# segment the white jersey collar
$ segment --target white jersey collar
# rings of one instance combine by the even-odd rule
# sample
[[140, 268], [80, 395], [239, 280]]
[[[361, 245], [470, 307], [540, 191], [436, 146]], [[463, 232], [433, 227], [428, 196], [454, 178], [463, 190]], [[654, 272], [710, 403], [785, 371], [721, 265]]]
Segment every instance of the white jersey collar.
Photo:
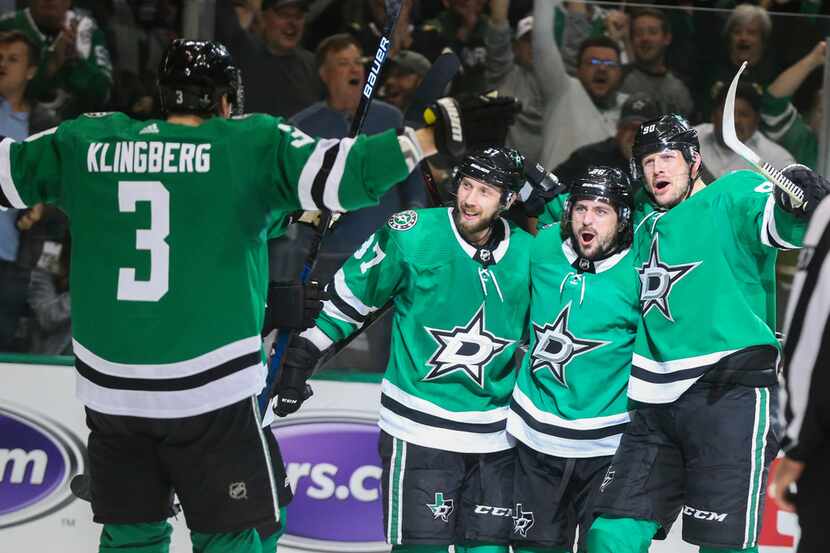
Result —
[[[618, 264], [627, 254], [630, 250], [630, 246], [608, 257], [598, 261], [593, 261], [594, 273], [600, 273], [609, 270]], [[573, 265], [580, 256], [575, 250], [572, 245], [571, 238], [562, 241], [562, 251], [569, 263]]]
[[[474, 246], [465, 240], [459, 233], [452, 215], [453, 207], [447, 208], [449, 224], [458, 243], [465, 252], [470, 258], [475, 259], [479, 249]], [[495, 263], [498, 263], [505, 255], [509, 247], [511, 231], [508, 222], [503, 218], [499, 217], [499, 220], [503, 226], [504, 232], [504, 237], [499, 243], [495, 250], [491, 252]]]

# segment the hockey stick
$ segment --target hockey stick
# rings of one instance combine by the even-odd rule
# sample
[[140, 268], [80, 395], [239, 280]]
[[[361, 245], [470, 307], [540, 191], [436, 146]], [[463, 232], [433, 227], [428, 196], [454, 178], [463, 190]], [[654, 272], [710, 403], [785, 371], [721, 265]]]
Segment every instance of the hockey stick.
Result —
[[[423, 124], [423, 112], [427, 107], [446, 94], [455, 76], [461, 68], [461, 62], [457, 55], [447, 48], [433, 63], [413, 95], [412, 100], [404, 115], [404, 122]], [[320, 364], [333, 357], [346, 348], [356, 338], [369, 330], [392, 306], [393, 302], [389, 301], [376, 311], [370, 314], [358, 330], [334, 345]], [[433, 207], [440, 204], [440, 198], [426, 161], [421, 161], [420, 167], [428, 194]]]
[[[461, 65], [460, 60], [453, 51], [444, 51], [433, 63], [413, 95], [413, 98], [404, 116], [404, 122], [415, 122], [423, 120], [423, 111], [431, 104], [446, 93], [453, 79], [460, 69]], [[268, 397], [281, 364], [288, 338], [280, 343], [280, 338], [288, 333], [281, 332], [274, 347], [274, 353], [269, 364], [268, 382], [264, 391], [260, 398], [260, 406], [264, 409], [263, 416], [263, 427], [269, 426], [274, 420], [275, 398], [267, 405]], [[329, 358], [341, 351], [376, 320], [386, 312], [391, 304], [387, 304], [373, 314], [372, 319], [363, 324], [362, 328], [337, 344], [327, 356]], [[426, 179], [429, 170], [423, 160], [420, 167]], [[310, 274], [310, 269], [307, 263], [302, 278], [305, 282]], [[311, 246], [319, 248], [319, 242]], [[430, 191], [430, 196], [435, 197], [434, 193]]]
[[803, 191], [790, 180], [779, 170], [761, 159], [759, 155], [740, 141], [736, 133], [734, 119], [736, 92], [740, 77], [747, 65], [745, 60], [731, 82], [724, 106], [722, 127], [723, 139], [727, 146], [749, 163], [755, 167], [772, 183], [789, 195], [795, 208], [801, 207], [805, 203]]
[[[350, 139], [356, 137], [359, 133], [365, 120], [380, 79], [381, 72], [387, 59], [389, 50], [392, 45], [392, 35], [396, 26], [404, 0], [385, 0], [386, 14], [386, 22], [365, 83], [349, 134]], [[273, 419], [276, 406], [276, 398], [269, 403], [269, 397], [282, 363], [285, 350], [294, 332], [280, 331], [274, 347], [274, 353], [269, 364], [265, 387], [258, 399], [260, 408], [263, 412], [263, 427], [269, 426]], [[320, 215], [319, 224], [315, 227], [316, 231], [312, 237], [309, 249], [300, 278], [303, 283], [308, 281], [316, 263], [322, 241], [329, 230], [334, 218], [330, 211], [324, 209]]]

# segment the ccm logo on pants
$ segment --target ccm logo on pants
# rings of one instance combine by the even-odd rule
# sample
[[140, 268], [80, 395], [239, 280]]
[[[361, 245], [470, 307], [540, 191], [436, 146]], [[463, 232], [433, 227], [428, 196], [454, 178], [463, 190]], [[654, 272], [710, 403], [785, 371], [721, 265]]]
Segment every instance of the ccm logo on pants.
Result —
[[708, 521], [724, 522], [728, 514], [726, 513], [721, 514], [714, 512], [696, 509], [688, 506], [684, 506], [682, 515], [694, 517], [692, 518]]

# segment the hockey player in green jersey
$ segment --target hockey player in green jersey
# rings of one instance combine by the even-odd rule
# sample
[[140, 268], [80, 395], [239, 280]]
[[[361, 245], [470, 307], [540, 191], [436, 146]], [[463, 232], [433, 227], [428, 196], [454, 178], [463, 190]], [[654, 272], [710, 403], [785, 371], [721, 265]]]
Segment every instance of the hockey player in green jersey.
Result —
[[[0, 140], [0, 207], [22, 208], [40, 202], [54, 202], [68, 213], [73, 241], [71, 272], [73, 335], [78, 397], [86, 405], [92, 505], [95, 520], [104, 524], [99, 551], [167, 552], [171, 528], [166, 520], [173, 490], [181, 501], [196, 553], [274, 551], [274, 542], [262, 543], [260, 535], [274, 534], [278, 524], [278, 506], [291, 496], [278, 473], [282, 464], [273, 434], [261, 431], [256, 399], [265, 379], [260, 340], [267, 284], [266, 231], [293, 211], [325, 208], [340, 211], [372, 205], [384, 191], [403, 179], [420, 159], [440, 149], [464, 148], [465, 105], [446, 98], [433, 110], [438, 119], [432, 128], [341, 140], [317, 140], [268, 115], [228, 118], [241, 96], [239, 74], [225, 48], [217, 43], [177, 40], [167, 49], [159, 73], [159, 90], [166, 119], [140, 122], [119, 114], [89, 114], [18, 143]], [[475, 116], [495, 128], [510, 121], [509, 101], [489, 103], [479, 99]]]
[[633, 197], [628, 176], [615, 168], [591, 167], [572, 182], [561, 225], [543, 227], [535, 238], [531, 262], [531, 288], [530, 342], [512, 395], [507, 431], [519, 440], [514, 485], [513, 546], [516, 553], [561, 553], [573, 551], [576, 527], [580, 527], [580, 552], [585, 550], [584, 536], [593, 518], [592, 497], [601, 484], [629, 418], [626, 393], [635, 334], [639, 317], [638, 284], [631, 253]]
[[701, 159], [696, 131], [680, 116], [667, 115], [642, 124], [634, 143], [633, 168], [640, 176], [657, 209], [635, 230], [635, 265], [640, 281], [641, 318], [634, 349], [628, 395], [637, 405], [596, 501], [597, 518], [587, 536], [589, 553], [637, 553], [647, 551], [652, 538], [665, 536], [677, 516], [682, 512], [684, 541], [699, 545], [702, 552], [756, 551], [769, 464], [779, 449], [771, 424], [775, 411], [770, 389], [776, 386], [779, 345], [775, 336], [775, 294], [774, 269], [777, 250], [800, 247], [810, 213], [830, 189], [830, 183], [803, 166], [790, 166], [783, 171], [804, 193], [807, 202], [797, 208], [758, 173], [737, 170], [706, 186], [699, 178]]
[[[340, 269], [326, 289], [330, 295], [314, 327], [304, 332], [289, 346], [277, 397], [297, 398], [320, 352], [355, 332], [370, 314], [392, 300], [394, 310], [389, 364], [382, 382], [379, 424], [381, 430], [380, 451], [384, 466], [382, 481], [386, 538], [395, 551], [426, 553], [446, 552], [451, 543], [459, 550], [481, 553], [507, 552], [512, 520], [508, 515], [512, 506], [513, 442], [505, 430], [508, 406], [517, 373], [512, 358], [526, 328], [530, 296], [529, 275], [531, 236], [499, 216], [513, 202], [523, 181], [522, 160], [516, 151], [490, 147], [464, 158], [454, 178], [455, 207], [404, 211], [392, 216]], [[295, 401], [283, 414], [299, 407]]]

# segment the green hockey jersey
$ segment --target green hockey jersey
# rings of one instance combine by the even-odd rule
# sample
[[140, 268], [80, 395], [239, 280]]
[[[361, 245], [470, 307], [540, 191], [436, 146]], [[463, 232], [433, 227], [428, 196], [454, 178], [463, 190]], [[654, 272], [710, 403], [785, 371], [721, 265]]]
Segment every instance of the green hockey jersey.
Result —
[[801, 246], [807, 222], [784, 211], [774, 202], [771, 185], [760, 174], [748, 171], [737, 171], [722, 177], [667, 212], [654, 212], [642, 222], [635, 232], [636, 268], [641, 284], [640, 299], [642, 316], [635, 345], [628, 396], [639, 402], [657, 404], [675, 401], [709, 369], [717, 370], [719, 362], [730, 363], [751, 351], [767, 352], [774, 358], [779, 346], [774, 333], [776, 317], [775, 284], [775, 263], [778, 249], [791, 249]]
[[628, 419], [626, 391], [630, 372], [632, 351], [639, 319], [638, 278], [632, 269], [633, 255], [630, 247], [598, 262], [590, 262], [576, 253], [570, 240], [562, 241], [558, 224], [540, 231], [535, 240], [531, 262], [531, 306], [529, 330], [530, 339], [513, 394], [508, 421], [508, 432], [530, 447], [545, 454], [568, 458], [578, 458], [614, 455]]
[[72, 238], [71, 275], [73, 347], [78, 375], [77, 394], [87, 406], [106, 413], [160, 418], [181, 417], [207, 412], [258, 393], [265, 383], [260, 340], [268, 276], [266, 230], [292, 211], [317, 209], [321, 204], [332, 210], [353, 209], [372, 204], [387, 189], [405, 178], [409, 169], [394, 131], [352, 140], [316, 140], [271, 116], [255, 115], [237, 119], [212, 118], [197, 127], [170, 124], [164, 121], [134, 121], [121, 114], [82, 116], [16, 144], [5, 138], [0, 144], [0, 205], [22, 208], [38, 202], [55, 203], [68, 214]]
[[517, 374], [512, 358], [526, 327], [530, 299], [529, 270], [531, 236], [500, 218], [495, 231], [503, 236], [494, 249], [476, 248], [460, 237], [449, 208], [436, 208], [402, 212], [392, 216], [387, 224], [370, 237], [339, 270], [328, 287], [331, 299], [326, 302], [315, 326], [302, 334], [323, 349], [355, 332], [367, 316], [392, 299], [394, 310], [389, 363], [383, 379], [379, 426], [393, 436], [422, 446], [461, 452], [488, 452], [506, 449], [514, 444], [505, 431], [508, 405]]

